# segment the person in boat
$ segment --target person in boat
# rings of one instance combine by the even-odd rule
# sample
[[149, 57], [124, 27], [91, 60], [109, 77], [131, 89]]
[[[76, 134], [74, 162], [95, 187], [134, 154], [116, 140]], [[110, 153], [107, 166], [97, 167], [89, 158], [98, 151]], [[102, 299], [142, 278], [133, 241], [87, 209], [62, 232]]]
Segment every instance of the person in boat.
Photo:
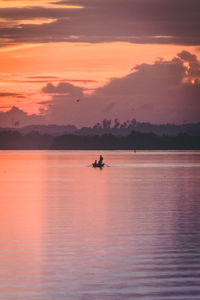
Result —
[[98, 162], [98, 165], [102, 165], [103, 163], [103, 156], [101, 154]]
[[97, 166], [97, 160], [95, 160], [93, 164], [93, 166]]
[[97, 160], [94, 161], [94, 163], [92, 163], [93, 167], [97, 167], [102, 168], [104, 165], [103, 161], [103, 157], [101, 154], [97, 163]]

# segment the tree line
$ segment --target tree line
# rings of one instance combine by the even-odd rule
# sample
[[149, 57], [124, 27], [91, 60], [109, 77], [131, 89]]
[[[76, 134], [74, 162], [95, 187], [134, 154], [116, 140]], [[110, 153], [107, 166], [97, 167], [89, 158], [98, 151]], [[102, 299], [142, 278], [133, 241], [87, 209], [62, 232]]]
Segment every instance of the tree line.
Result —
[[[129, 135], [133, 130], [135, 131], [147, 133], [154, 133], [158, 135], [170, 135], [174, 136], [180, 133], [187, 133], [191, 135], [200, 135], [200, 123], [193, 123], [173, 124], [152, 124], [148, 122], [137, 122], [135, 118], [122, 122], [120, 122], [117, 118], [113, 120], [109, 119], [104, 119], [92, 126], [86, 126], [79, 128], [73, 125], [57, 125], [53, 124], [45, 125], [30, 125], [22, 127], [13, 127], [12, 130], [16, 130], [23, 134], [27, 134], [33, 131], [37, 131], [41, 134], [47, 134], [55, 136], [66, 134], [89, 135], [101, 135], [105, 134], [122, 135]], [[0, 131], [5, 130], [5, 128], [0, 128]]]
[[170, 136], [164, 135], [160, 136], [153, 133], [144, 133], [133, 131], [128, 136], [110, 134], [96, 135], [87, 135], [67, 134], [59, 136], [54, 136], [46, 134], [39, 134], [38, 132], [34, 132], [24, 135], [17, 131], [0, 131], [0, 150], [18, 150], [22, 149], [33, 150], [135, 150], [133, 149], [142, 150], [200, 150], [200, 136], [195, 136], [184, 133], [176, 136]]

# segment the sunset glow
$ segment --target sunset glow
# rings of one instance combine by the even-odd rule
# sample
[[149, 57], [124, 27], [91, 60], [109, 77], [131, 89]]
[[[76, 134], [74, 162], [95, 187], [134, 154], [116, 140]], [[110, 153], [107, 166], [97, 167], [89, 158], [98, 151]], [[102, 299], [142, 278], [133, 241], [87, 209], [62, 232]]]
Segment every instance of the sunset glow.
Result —
[[[160, 31], [156, 31], [147, 24], [152, 17], [150, 11], [147, 20], [141, 21], [138, 16], [133, 15], [129, 21], [138, 23], [138, 30], [134, 25], [132, 35], [128, 24], [119, 13], [119, 22], [116, 19], [117, 8], [112, 0], [108, 3], [107, 8], [96, 1], [88, 1], [76, 0], [73, 5], [71, 1], [0, 1], [0, 32], [1, 36], [0, 59], [1, 70], [0, 77], [0, 111], [5, 112], [15, 106], [29, 114], [39, 114], [45, 110], [48, 115], [49, 103], [55, 101], [54, 97], [43, 92], [46, 85], [50, 83], [57, 85], [62, 82], [67, 82], [76, 87], [82, 87], [84, 96], [91, 95], [97, 104], [101, 102], [103, 108], [106, 96], [100, 100], [98, 95], [101, 87], [107, 86], [114, 78], [121, 78], [121, 84], [126, 76], [133, 72], [133, 68], [143, 64], [153, 65], [156, 61], [161, 60], [171, 62], [181, 51], [186, 51], [200, 60], [200, 51], [194, 35], [193, 40], [189, 40], [187, 35], [181, 32], [180, 37], [176, 30], [176, 21], [178, 26], [179, 19], [174, 20], [174, 35], [170, 28], [169, 32], [160, 26]], [[181, 82], [199, 82], [199, 76], [193, 78], [183, 78]], [[117, 27], [120, 21], [126, 22], [115, 32], [115, 23]], [[105, 16], [105, 27], [99, 16], [103, 12]], [[91, 9], [96, 16], [95, 22], [90, 14]], [[136, 1], [133, 7], [137, 10], [140, 4]], [[124, 13], [128, 11], [128, 5], [123, 6]], [[111, 111], [110, 118], [117, 113]], [[143, 113], [144, 117], [148, 122], [147, 115]], [[111, 23], [106, 23], [109, 16]], [[131, 102], [132, 92], [128, 97]], [[142, 96], [134, 95], [135, 99]], [[163, 20], [169, 16], [163, 15]], [[118, 118], [125, 118], [119, 114]], [[115, 14], [111, 9], [116, 9]], [[198, 63], [195, 68], [200, 68]], [[150, 101], [144, 96], [145, 101]], [[139, 112], [137, 117], [141, 119]], [[188, 63], [186, 59], [183, 63]]]
[[189, 300], [200, 299], [199, 273], [200, 221], [199, 181], [200, 177], [200, 0], [0, 0], [0, 250], [0, 300], [162, 300]]
[[0, 6], [1, 8], [5, 8], [22, 7], [31, 7], [35, 6], [51, 8], [60, 7], [71, 8], [83, 8], [83, 6], [77, 5], [59, 4], [59, 6], [56, 3], [57, 0], [54, 1], [46, 0], [30, 0], [26, 1], [10, 0], [1, 0], [0, 2]]

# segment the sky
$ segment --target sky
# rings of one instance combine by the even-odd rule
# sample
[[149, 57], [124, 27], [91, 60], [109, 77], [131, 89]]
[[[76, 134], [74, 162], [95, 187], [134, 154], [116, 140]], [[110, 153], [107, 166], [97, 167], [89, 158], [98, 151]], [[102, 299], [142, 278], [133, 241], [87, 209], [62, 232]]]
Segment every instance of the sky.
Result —
[[194, 0], [45, 0], [28, 0], [24, 1], [12, 0], [0, 0], [0, 126], [13, 126], [16, 122], [21, 126], [29, 124], [73, 124], [77, 126], [91, 126], [105, 118], [112, 119], [117, 118], [121, 121], [135, 118], [139, 122], [164, 123], [172, 123], [199, 122], [200, 110], [200, 0]]

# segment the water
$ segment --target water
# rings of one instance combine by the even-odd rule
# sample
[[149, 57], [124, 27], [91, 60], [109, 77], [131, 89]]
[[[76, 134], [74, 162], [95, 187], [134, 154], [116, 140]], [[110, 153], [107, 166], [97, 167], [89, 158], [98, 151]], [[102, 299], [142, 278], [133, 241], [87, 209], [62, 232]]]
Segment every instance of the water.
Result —
[[101, 170], [87, 167], [100, 153], [96, 151], [0, 151], [0, 299], [7, 300], [58, 300], [122, 300], [126, 299], [169, 300], [186, 300], [200, 299], [200, 151], [140, 151], [136, 153], [128, 151], [102, 151], [105, 161], [111, 166]]

